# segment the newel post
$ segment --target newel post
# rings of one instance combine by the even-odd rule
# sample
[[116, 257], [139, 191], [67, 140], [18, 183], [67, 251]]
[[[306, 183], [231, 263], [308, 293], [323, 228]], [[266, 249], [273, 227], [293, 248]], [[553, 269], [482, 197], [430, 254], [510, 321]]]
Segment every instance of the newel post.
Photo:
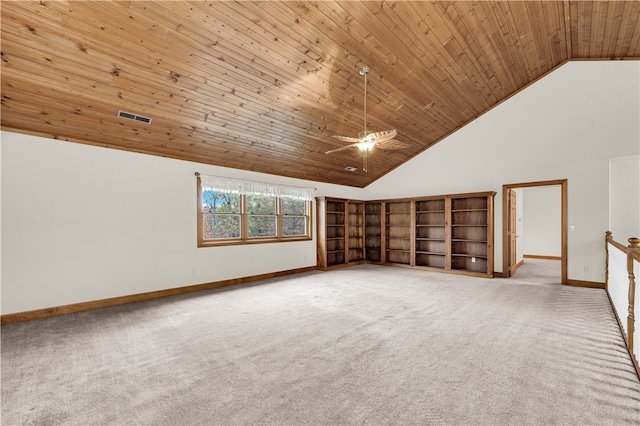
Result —
[[627, 267], [629, 279], [629, 293], [628, 295], [629, 299], [627, 324], [628, 336], [628, 345], [631, 353], [633, 353], [633, 340], [635, 328], [635, 295], [636, 285], [633, 265], [634, 259], [632, 255], [632, 251], [640, 254], [640, 238], [628, 238], [629, 243], [627, 257]]

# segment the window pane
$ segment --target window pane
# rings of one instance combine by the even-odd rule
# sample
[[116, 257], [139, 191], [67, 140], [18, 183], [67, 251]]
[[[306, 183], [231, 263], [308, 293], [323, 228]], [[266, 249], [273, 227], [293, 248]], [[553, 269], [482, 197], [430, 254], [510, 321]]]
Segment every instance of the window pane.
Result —
[[282, 218], [283, 230], [283, 236], [302, 236], [306, 235], [306, 224], [307, 218], [304, 216], [285, 216]]
[[230, 214], [205, 214], [203, 217], [203, 237], [205, 240], [218, 239], [229, 239], [240, 238], [240, 215]]
[[247, 208], [247, 214], [264, 215], [272, 215], [276, 214], [276, 202], [277, 198], [273, 196], [268, 196], [250, 194], [246, 196]]
[[276, 216], [248, 216], [248, 229], [249, 237], [276, 237]]
[[285, 215], [306, 215], [306, 207], [307, 201], [298, 199], [288, 198], [281, 198], [282, 214]]
[[223, 192], [203, 191], [202, 194], [202, 212], [219, 213], [240, 213], [240, 194], [236, 194]]

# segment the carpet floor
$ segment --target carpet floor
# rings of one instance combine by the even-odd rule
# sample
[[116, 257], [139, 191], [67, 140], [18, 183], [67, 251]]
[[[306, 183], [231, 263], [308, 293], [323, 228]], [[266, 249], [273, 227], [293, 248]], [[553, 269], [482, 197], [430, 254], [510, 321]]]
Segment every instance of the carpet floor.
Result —
[[518, 268], [510, 280], [511, 283], [519, 283], [532, 284], [536, 283], [545, 284], [554, 284], [561, 285], [561, 264], [560, 260], [551, 260], [545, 259], [527, 258], [522, 265]]
[[1, 330], [1, 421], [3, 425], [41, 424], [184, 425], [427, 425], [619, 425], [640, 423], [640, 385], [604, 291], [528, 281], [525, 273], [515, 279], [484, 279], [372, 265], [362, 265], [328, 272], [317, 271], [242, 285], [4, 326]]

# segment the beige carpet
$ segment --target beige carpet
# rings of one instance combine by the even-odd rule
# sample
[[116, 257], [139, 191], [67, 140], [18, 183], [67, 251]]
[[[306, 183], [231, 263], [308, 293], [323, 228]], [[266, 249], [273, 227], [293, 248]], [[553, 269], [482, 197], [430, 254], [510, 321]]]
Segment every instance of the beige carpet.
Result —
[[510, 278], [510, 282], [515, 283], [521, 283], [532, 284], [536, 283], [543, 284], [561, 284], [561, 264], [560, 260], [537, 259], [533, 258], [526, 258], [523, 263], [516, 271], [514, 275]]
[[604, 291], [501, 279], [487, 280], [399, 268], [366, 265], [327, 272], [315, 272], [269, 280], [259, 283], [4, 326], [1, 330], [1, 424], [228, 425], [426, 425], [619, 425], [640, 423], [640, 383], [634, 371]]

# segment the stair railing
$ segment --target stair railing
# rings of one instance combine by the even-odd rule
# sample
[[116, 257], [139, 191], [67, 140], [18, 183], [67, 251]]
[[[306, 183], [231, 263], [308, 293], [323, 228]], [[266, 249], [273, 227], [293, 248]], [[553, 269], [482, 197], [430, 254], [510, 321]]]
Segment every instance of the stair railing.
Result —
[[[626, 246], [614, 240], [611, 232], [607, 231], [605, 239], [606, 265], [605, 287], [629, 352], [637, 372], [640, 378], [640, 367], [638, 361], [640, 357], [640, 327], [636, 327], [635, 320], [636, 307], [640, 307], [640, 291], [636, 292], [636, 276], [640, 277], [640, 238], [628, 238], [629, 245]], [[622, 316], [626, 313], [626, 322]]]

